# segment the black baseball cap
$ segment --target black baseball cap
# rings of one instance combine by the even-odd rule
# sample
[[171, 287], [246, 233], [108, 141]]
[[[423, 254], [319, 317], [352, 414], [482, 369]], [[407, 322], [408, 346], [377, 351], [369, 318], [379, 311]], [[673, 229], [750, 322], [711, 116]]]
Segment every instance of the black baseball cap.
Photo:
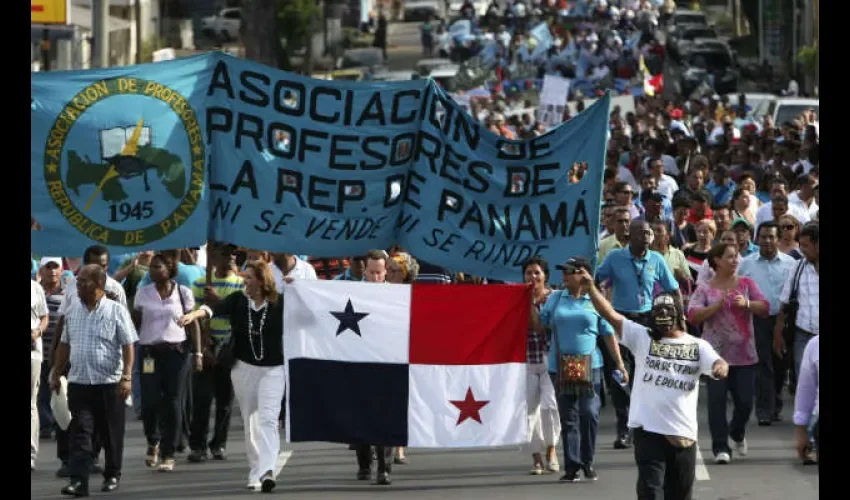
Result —
[[592, 267], [591, 263], [588, 259], [581, 257], [575, 257], [569, 259], [563, 264], [556, 265], [555, 268], [558, 270], [572, 272], [576, 271], [578, 269], [585, 269], [590, 272], [592, 272]]

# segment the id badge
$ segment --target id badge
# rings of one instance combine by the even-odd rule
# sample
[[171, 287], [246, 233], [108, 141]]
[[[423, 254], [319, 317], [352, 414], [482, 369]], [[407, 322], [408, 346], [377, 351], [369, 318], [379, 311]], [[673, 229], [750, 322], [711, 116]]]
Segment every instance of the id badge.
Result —
[[155, 364], [154, 359], [150, 357], [146, 357], [143, 361], [143, 373], [146, 374], [153, 374], [155, 370]]
[[639, 294], [638, 299], [640, 309], [641, 308], [643, 307], [645, 302], [644, 295], [645, 294]]

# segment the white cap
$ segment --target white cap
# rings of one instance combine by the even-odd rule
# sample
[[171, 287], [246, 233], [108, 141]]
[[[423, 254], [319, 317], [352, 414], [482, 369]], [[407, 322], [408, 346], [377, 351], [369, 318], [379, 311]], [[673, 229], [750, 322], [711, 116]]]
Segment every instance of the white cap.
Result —
[[51, 263], [56, 263], [59, 268], [63, 268], [62, 260], [61, 258], [55, 257], [43, 257], [40, 262], [39, 268], [43, 267], [48, 264]]

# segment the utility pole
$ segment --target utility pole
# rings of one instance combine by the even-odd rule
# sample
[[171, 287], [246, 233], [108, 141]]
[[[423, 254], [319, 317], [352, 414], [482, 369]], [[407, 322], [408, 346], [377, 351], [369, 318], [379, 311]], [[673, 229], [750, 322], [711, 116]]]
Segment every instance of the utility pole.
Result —
[[139, 64], [143, 62], [143, 39], [141, 30], [142, 26], [142, 22], [141, 15], [142, 15], [141, 0], [134, 0], [134, 9], [135, 31], [136, 55], [136, 64]]
[[42, 30], [41, 51], [41, 66], [40, 71], [50, 71], [50, 47], [51, 45], [49, 28], [48, 30], [46, 27]]
[[318, 4], [319, 0], [316, 0], [317, 5], [311, 10], [310, 19], [310, 29], [305, 43], [306, 43], [305, 59], [303, 73], [309, 76], [313, 73], [315, 55], [313, 47], [314, 34], [317, 32], [316, 17], [316, 12], [318, 8]]
[[109, 66], [109, 0], [93, 0], [92, 5], [93, 50], [92, 53], [92, 68], [105, 68]]

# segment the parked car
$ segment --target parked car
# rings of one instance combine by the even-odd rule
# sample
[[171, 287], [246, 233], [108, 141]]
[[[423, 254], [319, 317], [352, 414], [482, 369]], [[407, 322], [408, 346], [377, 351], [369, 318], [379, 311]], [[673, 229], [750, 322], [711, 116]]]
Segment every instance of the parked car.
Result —
[[773, 117], [774, 123], [777, 127], [786, 122], [792, 122], [804, 112], [810, 109], [814, 111], [818, 122], [820, 118], [819, 111], [819, 98], [776, 97], [770, 104], [766, 113]]
[[687, 25], [687, 27], [678, 32], [675, 42], [671, 46], [668, 42], [668, 48], [672, 57], [679, 62], [685, 56], [696, 40], [707, 39], [717, 40], [718, 36], [715, 30], [706, 26], [694, 25]]
[[215, 15], [202, 18], [201, 23], [201, 33], [206, 36], [218, 41], [230, 41], [238, 38], [241, 26], [241, 8], [224, 8]]
[[727, 45], [720, 41], [701, 42], [695, 44], [684, 58], [685, 68], [680, 77], [681, 90], [684, 95], [690, 95], [702, 82], [706, 82], [718, 94], [732, 93], [737, 92], [740, 78], [740, 74], [736, 64], [734, 55]]
[[429, 18], [436, 19], [445, 17], [445, 4], [443, 0], [403, 0], [403, 18], [405, 22], [411, 22], [424, 21]]
[[676, 26], [687, 24], [695, 24], [704, 26], [708, 26], [708, 22], [706, 16], [703, 12], [684, 9], [676, 9], [668, 20], [667, 25], [669, 30], [670, 29]]

